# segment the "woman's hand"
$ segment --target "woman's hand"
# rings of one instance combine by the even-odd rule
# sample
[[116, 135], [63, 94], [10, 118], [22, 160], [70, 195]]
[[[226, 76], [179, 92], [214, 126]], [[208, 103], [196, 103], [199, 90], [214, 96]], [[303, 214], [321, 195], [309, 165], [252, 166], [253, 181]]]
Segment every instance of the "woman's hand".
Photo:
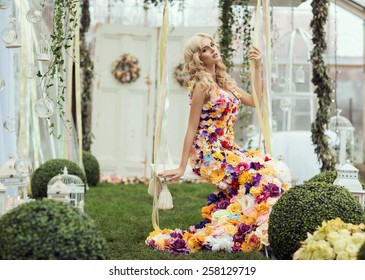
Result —
[[162, 172], [158, 173], [158, 177], [165, 178], [171, 178], [171, 180], [174, 180], [179, 178], [183, 176], [186, 170], [181, 167], [178, 168], [169, 170], [166, 170]]
[[249, 60], [253, 60], [253, 61], [256, 65], [256, 66], [260, 67], [261, 65], [261, 57], [262, 59], [261, 53], [259, 49], [253, 46], [252, 46], [249, 52], [248, 56]]

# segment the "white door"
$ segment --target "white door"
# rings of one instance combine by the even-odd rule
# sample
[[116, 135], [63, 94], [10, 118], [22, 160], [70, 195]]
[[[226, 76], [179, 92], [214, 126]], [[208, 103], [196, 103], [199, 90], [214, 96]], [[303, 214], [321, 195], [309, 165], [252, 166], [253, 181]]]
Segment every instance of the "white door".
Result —
[[[96, 38], [95, 63], [95, 71], [96, 75], [94, 85], [93, 102], [92, 130], [95, 137], [92, 147], [92, 152], [99, 160], [102, 174], [107, 175], [134, 176], [148, 176], [148, 163], [152, 161], [153, 116], [155, 93], [155, 76], [157, 36], [156, 29], [116, 25], [105, 25], [99, 29]], [[111, 73], [111, 65], [120, 55], [126, 53], [138, 57], [140, 68], [140, 76], [135, 82], [123, 84], [116, 80]]]
[[[92, 130], [95, 137], [92, 146], [92, 153], [99, 159], [102, 175], [135, 176], [144, 176], [149, 178], [151, 174], [150, 166], [152, 162], [153, 152], [153, 139], [155, 115], [157, 106], [156, 88], [158, 65], [158, 45], [159, 29], [116, 25], [105, 25], [99, 29], [96, 38], [95, 61], [95, 78], [93, 96], [93, 109]], [[169, 93], [168, 97], [169, 107], [166, 113], [167, 121], [166, 135], [168, 150], [174, 165], [179, 163], [190, 110], [187, 89], [180, 86], [174, 78], [174, 71], [176, 66], [183, 61], [184, 44], [188, 38], [198, 31], [213, 34], [215, 28], [190, 28], [176, 28], [169, 34], [168, 49]], [[141, 70], [139, 79], [131, 84], [120, 84], [111, 73], [111, 64], [124, 52], [138, 57]]]

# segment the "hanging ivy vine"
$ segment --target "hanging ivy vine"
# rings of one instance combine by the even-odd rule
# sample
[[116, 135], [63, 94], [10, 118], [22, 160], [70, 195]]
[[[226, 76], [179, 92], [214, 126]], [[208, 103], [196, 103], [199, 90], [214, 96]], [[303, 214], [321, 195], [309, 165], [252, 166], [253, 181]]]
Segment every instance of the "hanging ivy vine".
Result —
[[[51, 34], [51, 51], [52, 59], [48, 69], [43, 75], [39, 70], [37, 75], [41, 80], [43, 84], [46, 96], [50, 99], [50, 90], [55, 84], [57, 85], [56, 94], [56, 103], [57, 113], [59, 117], [69, 130], [70, 128], [70, 120], [66, 119], [66, 114], [64, 108], [66, 88], [65, 81], [66, 67], [65, 54], [71, 46], [70, 43], [75, 36], [75, 31], [78, 25], [77, 18], [76, 20], [78, 0], [54, 0], [53, 26], [53, 34]], [[57, 135], [55, 131], [55, 125], [48, 117], [49, 123], [49, 133], [60, 139], [62, 135]], [[45, 3], [40, 4], [44, 7]]]
[[311, 5], [312, 6], [313, 18], [310, 24], [313, 34], [312, 41], [314, 45], [310, 59], [313, 66], [313, 76], [312, 81], [315, 87], [315, 93], [317, 94], [318, 108], [315, 121], [312, 124], [311, 128], [312, 136], [312, 140], [315, 146], [315, 151], [317, 155], [318, 159], [321, 163], [321, 172], [335, 169], [335, 158], [331, 152], [328, 142], [328, 138], [325, 134], [325, 129], [328, 125], [330, 116], [330, 106], [332, 101], [331, 94], [330, 79], [327, 73], [327, 69], [323, 58], [323, 54], [327, 47], [325, 39], [325, 30], [324, 30], [328, 15], [328, 10], [329, 0], [312, 0]]
[[[235, 40], [239, 41], [242, 45], [242, 65], [240, 73], [240, 77], [243, 83], [243, 89], [247, 92], [251, 92], [250, 73], [250, 68], [249, 61], [248, 57], [250, 48], [252, 44], [252, 36], [253, 28], [251, 24], [252, 13], [248, 6], [248, 0], [242, 0], [237, 2], [235, 11], [234, 36]], [[238, 118], [239, 122], [239, 131], [243, 131], [252, 121], [252, 109], [247, 106], [241, 106]], [[238, 139], [243, 142], [244, 138]]]
[[233, 67], [233, 63], [232, 61], [234, 49], [232, 47], [232, 43], [234, 35], [233, 34], [233, 27], [235, 20], [235, 16], [233, 10], [233, 6], [234, 0], [219, 0], [219, 4], [220, 14], [219, 18], [221, 22], [218, 31], [220, 40], [219, 38], [220, 51], [223, 63], [226, 65], [228, 72], [231, 72]]
[[85, 40], [85, 34], [88, 30], [90, 25], [90, 21], [89, 0], [83, 0], [81, 6], [81, 12], [80, 39], [80, 65], [82, 69], [82, 91], [81, 95], [82, 101], [81, 107], [82, 105], [82, 140], [83, 150], [90, 151], [91, 147], [92, 141], [93, 136], [91, 128], [92, 118], [92, 84], [94, 76], [93, 70], [94, 66], [90, 56], [90, 50]]

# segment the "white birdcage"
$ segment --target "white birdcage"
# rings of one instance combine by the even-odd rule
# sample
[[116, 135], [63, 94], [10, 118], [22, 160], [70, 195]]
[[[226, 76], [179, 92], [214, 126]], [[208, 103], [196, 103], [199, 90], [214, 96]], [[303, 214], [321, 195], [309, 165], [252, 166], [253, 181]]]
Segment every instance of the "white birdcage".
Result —
[[358, 174], [359, 170], [352, 165], [351, 165], [349, 160], [347, 160], [347, 162], [340, 167], [337, 168], [337, 176], [333, 184], [336, 185], [342, 186], [349, 190], [352, 194], [359, 202], [364, 209], [365, 207], [365, 192], [358, 178]]
[[67, 167], [64, 167], [63, 174], [58, 175], [52, 178], [49, 182], [47, 188], [47, 197], [59, 201], [64, 202], [76, 207], [82, 211], [84, 210], [84, 197], [85, 187], [84, 183], [78, 176], [69, 174], [68, 173]]
[[50, 43], [46, 40], [44, 35], [42, 34], [41, 33], [41, 38], [43, 38], [39, 41], [38, 48], [38, 52], [37, 57], [38, 61], [50, 61]]
[[354, 146], [354, 131], [355, 129], [351, 123], [348, 119], [340, 115], [342, 109], [337, 109], [337, 113], [336, 116], [331, 117], [329, 121], [329, 130], [334, 131], [337, 136], [337, 140], [334, 147], [335, 150], [338, 155], [338, 161], [339, 165], [345, 164], [347, 160], [352, 161]]
[[20, 204], [28, 200], [27, 190], [28, 184], [28, 180], [26, 176], [19, 176], [14, 167], [16, 162], [14, 156], [10, 153], [7, 161], [0, 170], [0, 181], [6, 188], [6, 194], [5, 192], [6, 200], [6, 212], [10, 210]]

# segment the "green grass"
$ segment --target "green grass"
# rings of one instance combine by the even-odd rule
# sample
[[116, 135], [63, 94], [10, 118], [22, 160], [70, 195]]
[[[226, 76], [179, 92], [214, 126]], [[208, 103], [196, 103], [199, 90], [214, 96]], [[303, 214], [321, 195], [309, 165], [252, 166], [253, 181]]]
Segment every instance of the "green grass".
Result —
[[[148, 185], [115, 185], [107, 183], [103, 183], [91, 188], [86, 192], [85, 201], [85, 212], [89, 214], [103, 233], [108, 244], [109, 252], [109, 258], [115, 260], [141, 260], [145, 259], [182, 260], [230, 259], [234, 260], [243, 259], [268, 259], [260, 252], [252, 252], [247, 254], [241, 253], [230, 253], [203, 251], [187, 255], [173, 255], [165, 252], [154, 250], [144, 244], [146, 238], [153, 229], [151, 221], [152, 203], [152, 197], [147, 194]], [[206, 205], [206, 196], [216, 190], [213, 186], [206, 184], [174, 184], [169, 186], [174, 202], [174, 208], [170, 210], [159, 210], [160, 228], [180, 228], [184, 230], [188, 229], [190, 225], [194, 225], [202, 220], [200, 212], [202, 206]]]

